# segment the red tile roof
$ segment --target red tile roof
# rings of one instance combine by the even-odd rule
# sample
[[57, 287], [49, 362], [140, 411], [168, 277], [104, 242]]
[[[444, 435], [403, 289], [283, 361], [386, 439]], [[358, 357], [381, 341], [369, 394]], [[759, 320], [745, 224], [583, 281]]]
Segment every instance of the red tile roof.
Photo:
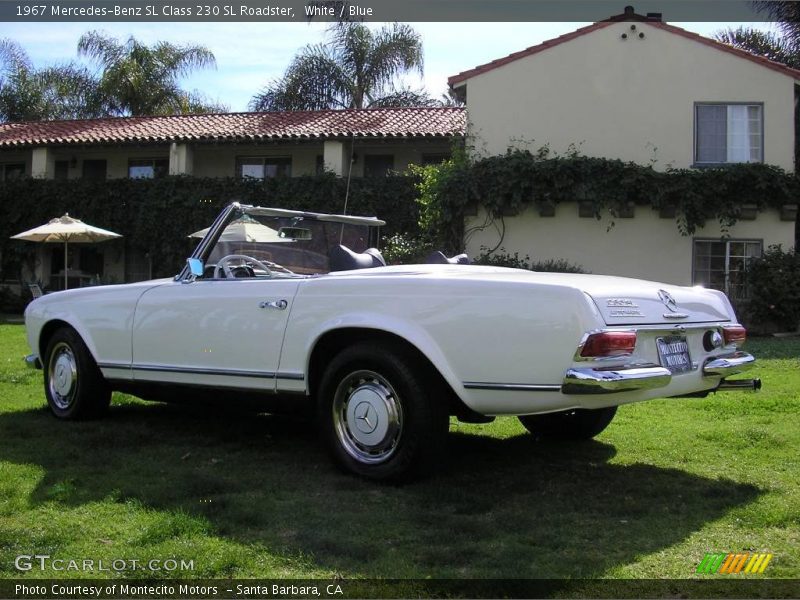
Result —
[[464, 108], [384, 108], [380, 109], [211, 114], [205, 115], [157, 116], [61, 121], [49, 121], [0, 124], [0, 147], [83, 144], [227, 141], [292, 140], [339, 138], [407, 138], [464, 136], [466, 127], [466, 116]]
[[791, 68], [781, 63], [751, 53], [666, 23], [661, 22], [659, 18], [653, 18], [637, 14], [621, 14], [585, 27], [501, 58], [460, 73], [448, 78], [448, 85], [452, 87], [471, 78], [509, 63], [532, 55], [582, 36], [604, 28], [619, 22], [626, 21], [646, 22], [650, 26], [681, 36], [750, 61], [788, 76], [796, 80], [800, 80], [800, 70]]

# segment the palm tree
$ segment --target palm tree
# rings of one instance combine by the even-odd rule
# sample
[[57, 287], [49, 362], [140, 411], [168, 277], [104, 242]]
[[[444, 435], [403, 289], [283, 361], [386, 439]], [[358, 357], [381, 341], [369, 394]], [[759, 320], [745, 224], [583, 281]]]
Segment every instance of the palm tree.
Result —
[[794, 68], [800, 68], [800, 49], [787, 37], [777, 35], [771, 32], [766, 32], [750, 28], [739, 27], [735, 29], [722, 30], [715, 33], [714, 38], [719, 41], [784, 64]]
[[437, 104], [423, 91], [398, 86], [396, 77], [411, 71], [423, 72], [423, 57], [421, 37], [413, 28], [404, 24], [385, 26], [375, 33], [361, 23], [343, 22], [333, 26], [328, 31], [330, 38], [327, 43], [307, 46], [297, 54], [281, 78], [270, 82], [261, 92], [251, 99], [250, 108], [257, 111], [309, 110], [376, 107], [381, 106], [428, 106]]
[[780, 31], [787, 43], [794, 47], [800, 46], [800, 3], [793, 1], [757, 0], [752, 2], [752, 4], [758, 12], [766, 13], [770, 19], [777, 24]]
[[11, 39], [0, 40], [0, 121], [24, 121], [58, 119], [90, 118], [102, 115], [104, 110], [96, 79], [86, 69], [70, 63], [37, 70], [22, 47]]
[[99, 84], [99, 89], [108, 102], [110, 114], [123, 116], [132, 115], [158, 115], [215, 112], [222, 112], [226, 108], [209, 103], [196, 93], [190, 93], [180, 89], [177, 79], [197, 69], [216, 66], [215, 58], [211, 51], [200, 45], [177, 46], [167, 42], [160, 42], [152, 46], [148, 46], [131, 37], [123, 44], [99, 31], [90, 31], [79, 38], [78, 53], [96, 61], [102, 68]]

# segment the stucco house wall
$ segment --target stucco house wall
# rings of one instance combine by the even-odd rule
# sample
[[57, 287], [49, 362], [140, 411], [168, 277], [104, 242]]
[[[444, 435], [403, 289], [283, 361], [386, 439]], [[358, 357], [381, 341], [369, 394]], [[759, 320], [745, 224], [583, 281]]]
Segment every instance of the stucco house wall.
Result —
[[[499, 223], [475, 231], [467, 238], [467, 252], [474, 257], [499, 245], [511, 253], [519, 252], [522, 258], [528, 254], [532, 261], [564, 259], [593, 273], [642, 278], [680, 285], [692, 285], [694, 239], [720, 239], [724, 234], [718, 223], [709, 221], [691, 237], [681, 235], [674, 219], [660, 218], [657, 210], [637, 205], [633, 218], [613, 218], [607, 213], [600, 219], [579, 217], [576, 202], [557, 205], [555, 217], [541, 217], [536, 209], [528, 209], [517, 216], [504, 218], [504, 235]], [[761, 241], [764, 249], [773, 244], [782, 244], [785, 250], [794, 245], [794, 222], [781, 221], [778, 210], [768, 210], [758, 214], [756, 220], [740, 220], [726, 232], [734, 240]], [[486, 214], [482, 213], [467, 219], [467, 230], [486, 221]]]
[[[466, 99], [468, 122], [468, 147], [475, 157], [503, 154], [509, 148], [536, 150], [546, 145], [557, 155], [575, 150], [583, 155], [626, 160], [660, 169], [698, 167], [695, 156], [695, 106], [704, 103], [761, 105], [763, 162], [793, 172], [795, 139], [794, 108], [800, 72], [738, 51], [664, 23], [630, 13], [626, 13], [451, 77], [448, 83]], [[580, 218], [577, 201], [559, 204], [554, 217], [542, 217], [534, 207], [486, 226], [485, 214], [467, 218], [466, 250], [472, 257], [501, 246], [509, 254], [529, 255], [533, 261], [561, 258], [595, 273], [638, 277], [691, 286], [701, 281], [694, 254], [705, 239], [727, 245], [725, 240], [757, 242], [764, 251], [771, 245], [795, 246], [794, 213], [769, 209], [723, 232], [717, 222], [709, 222], [691, 236], [681, 236], [674, 219], [661, 218], [651, 207], [636, 206], [634, 218]]]
[[510, 146], [538, 148], [548, 143], [554, 152], [565, 153], [574, 144], [583, 155], [625, 159], [643, 164], [652, 164], [658, 169], [690, 167], [694, 160], [694, 106], [696, 102], [734, 102], [763, 103], [764, 135], [764, 162], [790, 170], [794, 168], [794, 80], [789, 76], [727, 52], [656, 27], [644, 22], [618, 22], [469, 78], [467, 84], [468, 131], [477, 153], [501, 154]]

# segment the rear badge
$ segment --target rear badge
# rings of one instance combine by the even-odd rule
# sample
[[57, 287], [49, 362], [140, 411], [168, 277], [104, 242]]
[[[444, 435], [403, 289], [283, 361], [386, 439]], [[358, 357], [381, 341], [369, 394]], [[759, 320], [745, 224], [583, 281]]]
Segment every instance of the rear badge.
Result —
[[610, 316], [615, 317], [643, 317], [644, 315], [642, 312], [636, 309], [615, 309], [609, 311]]
[[667, 307], [669, 311], [674, 312], [678, 312], [678, 307], [677, 303], [673, 297], [666, 290], [660, 289], [658, 292], [658, 297], [661, 302]]
[[637, 308], [638, 306], [632, 299], [622, 298], [611, 298], [606, 301], [607, 307]]

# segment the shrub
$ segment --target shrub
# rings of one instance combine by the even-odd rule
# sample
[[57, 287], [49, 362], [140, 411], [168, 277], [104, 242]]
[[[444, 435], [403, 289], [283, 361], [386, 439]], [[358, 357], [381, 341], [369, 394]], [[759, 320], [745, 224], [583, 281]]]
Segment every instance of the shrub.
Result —
[[383, 238], [381, 248], [381, 252], [388, 265], [416, 264], [424, 262], [425, 257], [431, 252], [432, 246], [422, 236], [405, 233], [403, 233]]
[[784, 252], [779, 244], [769, 247], [762, 257], [751, 262], [747, 274], [748, 283], [751, 295], [747, 310], [748, 315], [757, 327], [793, 331], [800, 325], [800, 254], [794, 249]]
[[[39, 225], [66, 212], [89, 223], [122, 234], [124, 248], [150, 253], [154, 267], [153, 277], [171, 276], [179, 270], [192, 246], [186, 236], [191, 232], [208, 226], [223, 206], [234, 200], [249, 204], [319, 212], [342, 213], [348, 181], [329, 174], [269, 179], [265, 181], [230, 178], [167, 177], [156, 179], [67, 180], [19, 179], [0, 183], [0, 201], [4, 218], [0, 220], [0, 279], [18, 279], [24, 261], [31, 259], [37, 245], [9, 239], [11, 235]], [[372, 178], [356, 178], [351, 182], [347, 210], [348, 214], [376, 216], [388, 222], [381, 232], [387, 235], [416, 229], [420, 211], [415, 201], [417, 178], [401, 175]]]
[[481, 246], [482, 253], [473, 260], [475, 264], [516, 268], [540, 272], [579, 273], [586, 273], [582, 266], [573, 264], [564, 259], [557, 259], [551, 258], [532, 262], [529, 254], [521, 259], [518, 252], [511, 254], [506, 252], [505, 248], [500, 248], [498, 252], [489, 252], [487, 247]]

